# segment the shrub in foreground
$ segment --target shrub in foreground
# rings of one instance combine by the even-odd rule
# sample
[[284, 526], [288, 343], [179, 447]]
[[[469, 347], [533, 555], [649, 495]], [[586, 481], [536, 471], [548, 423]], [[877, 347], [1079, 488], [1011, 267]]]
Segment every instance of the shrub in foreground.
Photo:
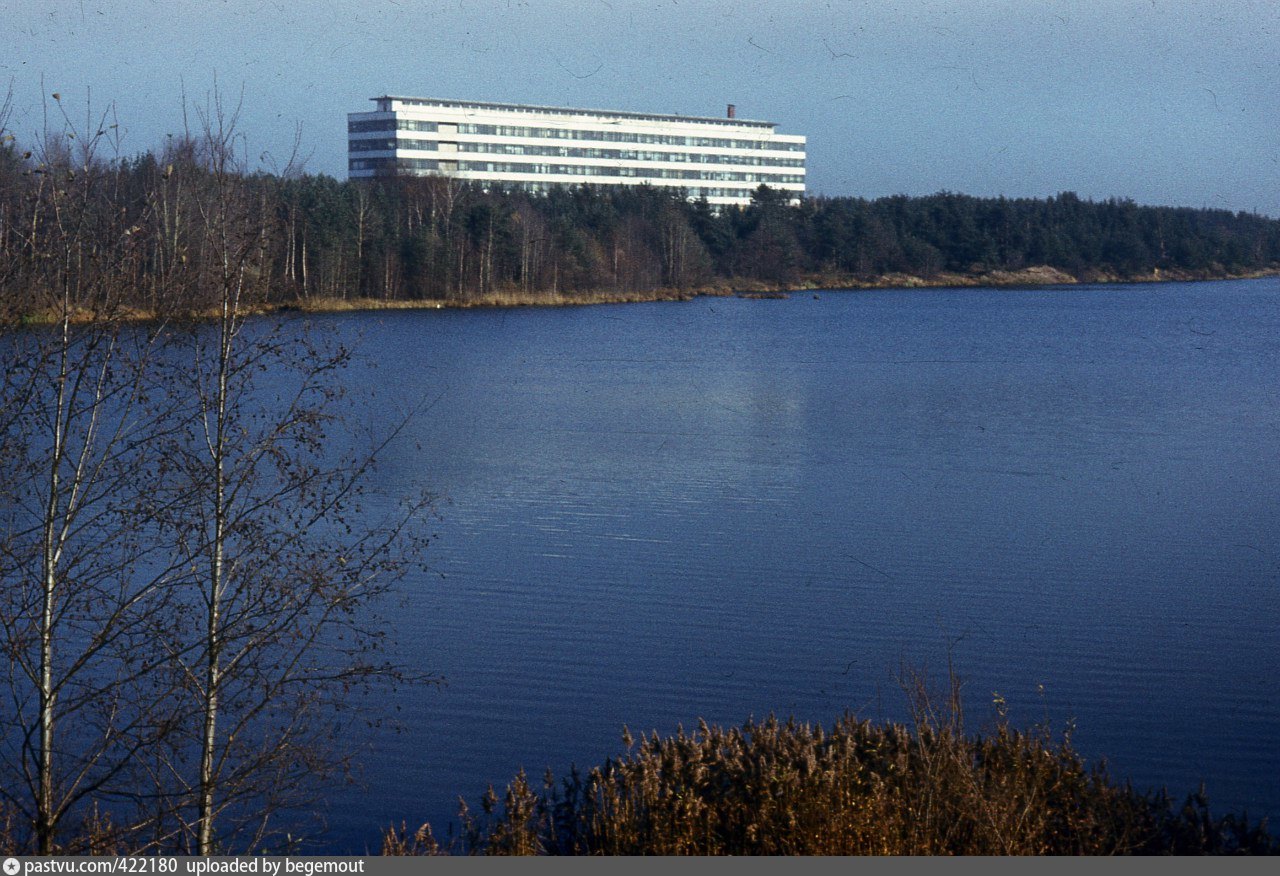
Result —
[[384, 837], [384, 854], [506, 854], [703, 855], [1022, 854], [1053, 855], [1277, 853], [1280, 847], [1261, 824], [1237, 816], [1213, 817], [1202, 790], [1178, 805], [1165, 793], [1140, 793], [1109, 778], [1102, 767], [1087, 767], [1066, 736], [1055, 740], [1047, 731], [1026, 733], [1001, 725], [985, 736], [964, 734], [957, 709], [944, 718], [919, 709], [913, 726], [875, 724], [846, 715], [830, 729], [772, 718], [725, 730], [701, 723], [695, 732], [633, 740], [624, 733], [628, 753], [584, 774], [575, 770], [557, 784], [549, 773], [540, 792], [533, 789], [523, 772], [508, 785], [502, 803], [491, 786], [477, 815], [462, 807], [460, 835], [442, 848], [426, 824], [415, 833], [393, 829]]

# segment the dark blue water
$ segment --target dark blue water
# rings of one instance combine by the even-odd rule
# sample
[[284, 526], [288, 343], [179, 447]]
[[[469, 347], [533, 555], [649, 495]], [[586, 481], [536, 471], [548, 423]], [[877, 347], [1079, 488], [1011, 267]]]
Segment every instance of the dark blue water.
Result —
[[871, 718], [902, 718], [906, 705], [893, 677], [903, 663], [944, 673], [948, 642], [966, 683], [971, 727], [989, 721], [997, 692], [1018, 724], [1075, 722], [1077, 747], [1143, 787], [1166, 786], [1180, 795], [1204, 781], [1216, 806], [1280, 818], [1280, 280], [1014, 290], [824, 292], [777, 301], [724, 299], [567, 309], [383, 312], [332, 317], [372, 364], [349, 374], [375, 425], [426, 399], [432, 404], [387, 456], [376, 487], [388, 496], [423, 484], [445, 495], [427, 573], [405, 581], [409, 600], [394, 629], [403, 659], [446, 676], [450, 684], [381, 704], [403, 728], [373, 732], [362, 755], [364, 789], [335, 793], [330, 835], [341, 848], [377, 847], [379, 829], [394, 821], [447, 823], [460, 793], [472, 800], [522, 767], [537, 776], [619, 753], [621, 726], [667, 732], [700, 719], [728, 724], [773, 712], [828, 723], [847, 708]]

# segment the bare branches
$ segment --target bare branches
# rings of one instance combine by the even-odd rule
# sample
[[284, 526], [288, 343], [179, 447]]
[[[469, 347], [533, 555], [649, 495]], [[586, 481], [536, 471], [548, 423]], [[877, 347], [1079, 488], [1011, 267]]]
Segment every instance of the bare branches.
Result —
[[[307, 800], [345, 763], [331, 731], [351, 688], [409, 677], [378, 658], [377, 603], [425, 544], [414, 525], [425, 498], [367, 527], [352, 522], [372, 456], [334, 454], [330, 438], [342, 425], [339, 374], [351, 357], [340, 344], [293, 320], [249, 319], [269, 293], [273, 209], [249, 175], [237, 112], [216, 90], [194, 113], [199, 130], [172, 141], [160, 160], [137, 172], [101, 155], [114, 141], [109, 111], [76, 127], [60, 96], [54, 96], [45, 140], [20, 171], [24, 197], [14, 201], [0, 188], [0, 277], [9, 327], [35, 316], [46, 325], [0, 333], [0, 648], [10, 657], [0, 693], [7, 730], [0, 744], [0, 806], [15, 818], [21, 848], [43, 853], [104, 847], [201, 851], [256, 848], [274, 834], [279, 808]], [[176, 317], [215, 314], [215, 322], [129, 322], [141, 288], [154, 312]]]
[[[58, 322], [50, 329], [4, 334], [5, 379], [0, 388], [0, 441], [5, 451], [0, 487], [8, 513], [0, 525], [1, 642], [11, 658], [10, 693], [17, 738], [0, 750], [0, 761], [9, 775], [22, 777], [15, 786], [5, 782], [8, 801], [30, 823], [32, 848], [46, 854], [58, 848], [64, 821], [92, 797], [127, 776], [134, 753], [154, 740], [154, 712], [143, 690], [155, 683], [150, 670], [137, 669], [148, 613], [162, 603], [172, 568], [154, 560], [154, 533], [135, 512], [151, 481], [156, 459], [148, 454], [148, 440], [168, 412], [145, 375], [158, 339], [157, 330], [123, 326], [115, 305], [129, 272], [130, 247], [98, 246], [88, 230], [95, 210], [93, 190], [104, 179], [91, 143], [83, 147], [79, 164], [43, 165], [45, 179], [30, 207], [36, 228], [19, 270], [49, 302]], [[88, 322], [76, 320], [77, 310], [88, 305], [95, 317]], [[60, 152], [51, 139], [45, 157]]]

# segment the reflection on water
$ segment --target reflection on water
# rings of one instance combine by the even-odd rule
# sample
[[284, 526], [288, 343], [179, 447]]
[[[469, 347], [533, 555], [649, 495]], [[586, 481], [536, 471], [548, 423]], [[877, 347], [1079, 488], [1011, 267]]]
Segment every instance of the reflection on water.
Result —
[[725, 299], [570, 309], [392, 312], [332, 317], [367, 358], [349, 377], [378, 423], [426, 399], [432, 403], [387, 455], [377, 487], [388, 496], [422, 484], [446, 495], [429, 573], [405, 582], [408, 603], [396, 630], [402, 658], [448, 677], [446, 689], [405, 694], [396, 704], [403, 731], [376, 731], [362, 756], [366, 789], [341, 793], [329, 822], [343, 848], [375, 847], [377, 830], [394, 820], [447, 822], [459, 793], [472, 799], [522, 766], [535, 775], [616, 754], [622, 726], [666, 732], [700, 718], [728, 724], [773, 712], [826, 722], [847, 708], [870, 717], [900, 717], [903, 704], [892, 677], [902, 661], [940, 669], [951, 641], [978, 722], [997, 690], [1021, 722], [1076, 720], [1078, 747], [1143, 785], [1190, 791], [1204, 778], [1217, 805], [1280, 816], [1280, 401], [1280, 281], [1028, 290], [838, 292], [773, 301]]

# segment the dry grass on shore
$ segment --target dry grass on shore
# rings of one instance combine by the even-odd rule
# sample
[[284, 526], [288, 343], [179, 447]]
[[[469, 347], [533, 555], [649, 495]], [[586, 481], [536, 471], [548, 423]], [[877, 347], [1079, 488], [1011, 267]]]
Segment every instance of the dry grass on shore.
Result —
[[[1028, 287], [1090, 283], [1124, 283], [1245, 279], [1280, 275], [1280, 268], [1237, 275], [1180, 272], [1135, 276], [1123, 276], [1095, 273], [1080, 279], [1048, 266], [1035, 266], [1019, 270], [966, 274], [941, 273], [926, 277], [898, 273], [867, 277], [822, 274], [806, 276], [789, 283], [771, 283], [747, 279], [735, 282], [724, 280], [689, 289], [542, 291], [509, 288], [456, 299], [399, 299], [356, 297], [309, 297], [287, 302], [264, 303], [245, 308], [245, 313], [264, 314], [287, 312], [334, 313], [387, 310], [525, 307], [554, 307], [670, 301], [687, 301], [704, 296], [762, 299], [783, 298], [789, 293], [826, 290], [1003, 287]], [[71, 313], [71, 323], [86, 323], [98, 321], [137, 322], [156, 320], [157, 314], [141, 308], [118, 308], [107, 314], [84, 307]], [[50, 312], [22, 312], [0, 317], [0, 328], [6, 323], [27, 326], [53, 325], [61, 321], [61, 314]], [[183, 319], [215, 319], [217, 313], [183, 313]]]
[[752, 299], [785, 297], [787, 293], [826, 290], [856, 289], [1012, 287], [1028, 287], [1088, 283], [1123, 283], [1255, 278], [1278, 275], [1280, 269], [1239, 275], [1191, 274], [1185, 272], [1132, 276], [1092, 274], [1081, 280], [1060, 270], [1046, 266], [1032, 266], [1021, 270], [963, 274], [941, 273], [926, 277], [904, 274], [890, 274], [872, 277], [826, 274], [805, 276], [788, 283], [773, 283], [750, 279], [722, 280], [690, 289], [596, 290], [547, 292], [509, 288], [458, 299], [438, 300], [431, 299], [405, 300], [362, 298], [311, 298], [278, 308], [315, 312], [339, 312], [386, 309], [420, 309], [565, 306], [673, 301], [685, 301], [704, 296], [726, 297], [735, 296]]
[[516, 288], [456, 299], [441, 300], [425, 299], [408, 301], [361, 298], [334, 299], [322, 298], [298, 301], [294, 307], [305, 312], [339, 312], [387, 309], [426, 309], [549, 306], [565, 306], [656, 301], [690, 300], [700, 293], [667, 289], [615, 292], [611, 291], [555, 292], [523, 291]]
[[878, 725], [846, 715], [829, 728], [771, 718], [727, 730], [702, 724], [692, 733], [626, 739], [628, 753], [584, 774], [574, 771], [557, 785], [549, 774], [538, 793], [522, 772], [507, 787], [501, 800], [491, 787], [483, 797], [479, 814], [461, 810], [462, 834], [443, 847], [426, 824], [417, 831], [391, 830], [384, 837], [383, 854], [610, 855], [1058, 855], [1278, 853], [1280, 847], [1263, 826], [1235, 816], [1213, 817], [1202, 792], [1191, 794], [1180, 806], [1164, 793], [1142, 793], [1110, 779], [1102, 768], [1088, 768], [1064, 735], [1055, 740], [1047, 730], [1020, 732], [1001, 724], [984, 736], [964, 733], [957, 699], [949, 697], [940, 712], [920, 686], [915, 689], [913, 725]]

